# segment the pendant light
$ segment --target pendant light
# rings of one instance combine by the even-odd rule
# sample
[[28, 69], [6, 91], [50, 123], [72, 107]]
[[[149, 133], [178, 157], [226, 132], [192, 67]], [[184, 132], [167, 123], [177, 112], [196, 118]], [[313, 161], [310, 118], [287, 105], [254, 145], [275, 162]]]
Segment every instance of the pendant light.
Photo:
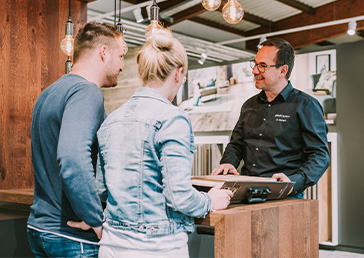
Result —
[[69, 0], [69, 16], [68, 20], [65, 25], [65, 38], [61, 41], [60, 46], [61, 49], [64, 54], [68, 56], [68, 59], [65, 64], [66, 68], [66, 73], [69, 73], [72, 69], [72, 63], [71, 56], [73, 55], [74, 49], [74, 41], [73, 36], [74, 26], [71, 20], [71, 0]]
[[[116, 23], [116, 0], [115, 1], [115, 9], [114, 16], [115, 22], [114, 20], [114, 25], [118, 31], [120, 31], [124, 39], [124, 33], [125, 31], [123, 26], [121, 22], [121, 0], [119, 0], [119, 10], [118, 19], [118, 23]], [[128, 51], [128, 47], [126, 43], [124, 41], [123, 43], [123, 51], [125, 56]]]
[[[118, 22], [115, 26], [117, 30], [121, 32], [123, 34], [124, 34], [124, 30], [123, 26], [121, 22], [121, 0], [119, 0], [119, 13]], [[116, 3], [116, 0], [115, 1]]]
[[203, 7], [209, 11], [213, 11], [218, 9], [219, 8], [221, 4], [221, 0], [202, 0], [202, 3]]
[[158, 30], [163, 28], [159, 23], [159, 11], [160, 9], [156, 3], [156, 0], [153, 0], [153, 4], [150, 8], [150, 17], [151, 21], [150, 25], [148, 25], [145, 31], [145, 37], [147, 38], [154, 32]]
[[235, 24], [241, 21], [244, 15], [244, 11], [241, 5], [235, 0], [228, 0], [228, 3], [223, 7], [222, 12], [223, 17], [225, 20], [227, 22], [231, 24]]
[[71, 58], [71, 56], [68, 56], [68, 58], [65, 64], [65, 70], [66, 74], [70, 72], [72, 70], [73, 64]]

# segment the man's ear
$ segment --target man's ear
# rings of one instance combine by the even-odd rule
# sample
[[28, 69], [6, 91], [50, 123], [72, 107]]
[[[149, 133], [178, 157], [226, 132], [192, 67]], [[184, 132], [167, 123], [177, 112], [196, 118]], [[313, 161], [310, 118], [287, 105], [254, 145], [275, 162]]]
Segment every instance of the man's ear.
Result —
[[281, 75], [280, 73], [281, 77], [286, 77], [286, 75], [288, 71], [288, 65], [284, 64], [286, 65], [282, 65], [281, 68]]
[[103, 45], [99, 47], [99, 54], [102, 61], [105, 61], [106, 57], [107, 57], [108, 53], [107, 47], [104, 45]]

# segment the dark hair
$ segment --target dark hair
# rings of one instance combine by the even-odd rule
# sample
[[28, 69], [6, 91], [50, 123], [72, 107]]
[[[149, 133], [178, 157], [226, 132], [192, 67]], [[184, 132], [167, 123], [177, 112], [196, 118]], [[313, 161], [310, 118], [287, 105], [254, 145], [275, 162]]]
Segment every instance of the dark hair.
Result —
[[114, 26], [93, 22], [91, 22], [86, 24], [83, 28], [81, 28], [75, 38], [74, 47], [74, 52], [73, 59], [75, 63], [86, 51], [92, 49], [96, 47], [100, 44], [104, 44], [108, 46], [112, 46], [114, 39], [118, 37], [122, 37], [122, 34]]
[[273, 38], [265, 41], [264, 41], [258, 45], [259, 49], [264, 46], [274, 46], [278, 48], [279, 49], [277, 55], [276, 64], [287, 65], [288, 69], [286, 74], [286, 78], [289, 79], [290, 76], [294, 65], [294, 60], [295, 58], [294, 51], [290, 43], [283, 39], [279, 38]]

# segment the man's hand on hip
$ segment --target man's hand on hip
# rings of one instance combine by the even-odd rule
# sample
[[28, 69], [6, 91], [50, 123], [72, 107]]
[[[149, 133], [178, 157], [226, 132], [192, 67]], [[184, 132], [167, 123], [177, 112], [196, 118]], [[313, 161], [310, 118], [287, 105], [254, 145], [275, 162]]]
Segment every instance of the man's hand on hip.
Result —
[[68, 220], [67, 225], [70, 227], [83, 229], [81, 230], [88, 230], [92, 228], [96, 234], [99, 239], [101, 239], [102, 235], [102, 226], [96, 227], [92, 227], [87, 224], [83, 221], [79, 222], [69, 221]]

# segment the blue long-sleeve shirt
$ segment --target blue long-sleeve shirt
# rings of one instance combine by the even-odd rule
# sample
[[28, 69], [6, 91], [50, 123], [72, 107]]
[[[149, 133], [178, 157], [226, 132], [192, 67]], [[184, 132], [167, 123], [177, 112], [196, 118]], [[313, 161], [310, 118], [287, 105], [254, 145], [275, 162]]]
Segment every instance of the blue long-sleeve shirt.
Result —
[[230, 163], [237, 168], [243, 158], [244, 162], [241, 173], [245, 175], [270, 177], [275, 173], [283, 172], [295, 183], [292, 195], [296, 195], [317, 182], [329, 166], [330, 161], [328, 148], [327, 135], [328, 129], [324, 119], [322, 107], [316, 99], [292, 87], [291, 83], [289, 83], [273, 101], [268, 102], [264, 90], [249, 99], [242, 106], [239, 119], [233, 131], [230, 142], [225, 151], [220, 163]]
[[37, 100], [33, 111], [31, 137], [32, 160], [34, 171], [34, 199], [29, 218], [28, 224], [39, 229], [82, 239], [93, 241], [98, 240], [93, 230], [84, 231], [80, 229], [71, 228], [66, 225], [67, 221], [84, 221], [92, 227], [102, 226], [102, 206], [96, 190], [95, 181], [95, 170], [97, 150], [96, 132], [103, 121], [105, 116], [102, 91], [94, 84], [77, 75], [69, 74], [62, 77], [42, 92]]

